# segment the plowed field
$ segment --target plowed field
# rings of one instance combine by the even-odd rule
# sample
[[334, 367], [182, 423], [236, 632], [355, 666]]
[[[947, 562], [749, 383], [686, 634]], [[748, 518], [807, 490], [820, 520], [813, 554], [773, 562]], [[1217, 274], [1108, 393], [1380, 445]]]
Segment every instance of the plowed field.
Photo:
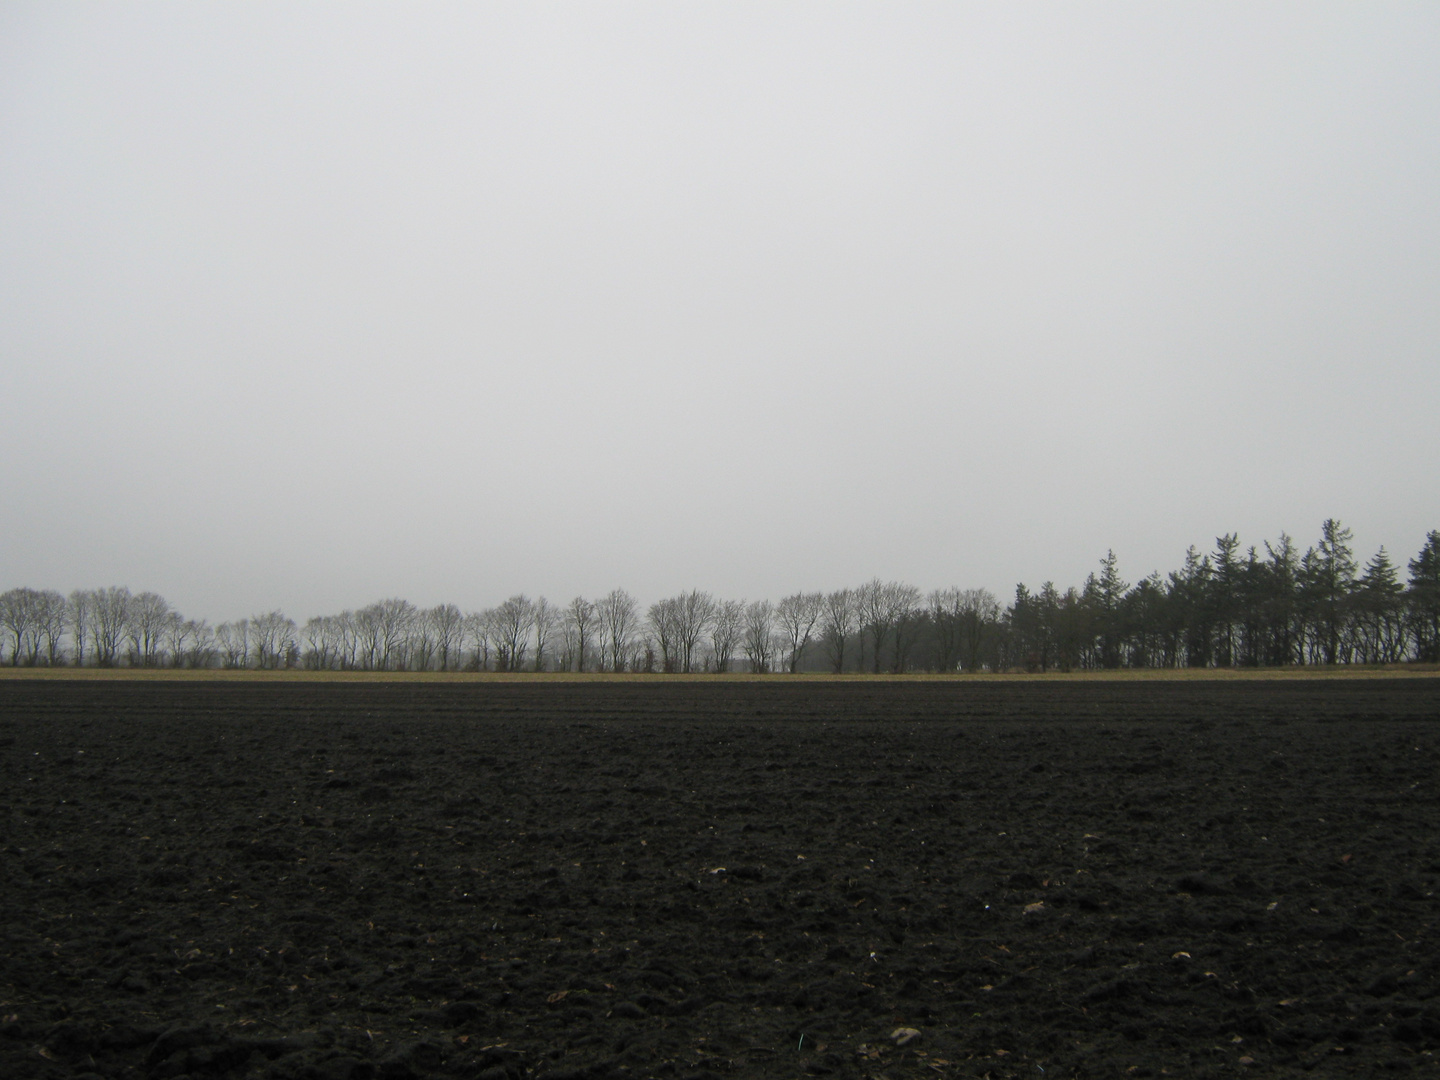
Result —
[[3, 1077], [488, 1077], [1047, 1077], [1440, 1074], [1440, 680], [800, 683], [779, 678], [759, 682], [311, 683], [0, 681], [0, 1069]]

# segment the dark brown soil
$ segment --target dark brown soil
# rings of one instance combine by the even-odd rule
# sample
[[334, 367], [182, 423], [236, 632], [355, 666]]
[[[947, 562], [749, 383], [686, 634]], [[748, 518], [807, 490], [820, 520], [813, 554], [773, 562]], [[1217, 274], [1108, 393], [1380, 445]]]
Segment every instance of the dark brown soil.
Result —
[[35, 1077], [646, 1077], [1045, 1077], [1440, 1074], [1440, 680], [1211, 682], [801, 683], [354, 684], [4, 681], [0, 695], [0, 1077]]

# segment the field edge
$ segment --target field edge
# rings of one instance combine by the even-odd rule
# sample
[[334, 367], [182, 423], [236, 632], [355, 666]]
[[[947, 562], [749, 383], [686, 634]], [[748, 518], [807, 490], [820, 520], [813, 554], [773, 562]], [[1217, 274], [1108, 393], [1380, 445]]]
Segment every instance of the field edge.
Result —
[[1378, 666], [1346, 665], [1248, 669], [1129, 669], [1098, 671], [1031, 673], [1011, 672], [1000, 673], [804, 674], [702, 673], [691, 674], [534, 672], [512, 673], [480, 672], [338, 671], [223, 669], [186, 669], [35, 667], [0, 667], [0, 681], [231, 682], [486, 684], [630, 683], [651, 685], [749, 683], [795, 684], [838, 683], [905, 683], [928, 682], [959, 683], [1070, 682], [1087, 683], [1122, 682], [1259, 682], [1301, 680], [1370, 680], [1440, 678], [1440, 665], [1419, 663]]

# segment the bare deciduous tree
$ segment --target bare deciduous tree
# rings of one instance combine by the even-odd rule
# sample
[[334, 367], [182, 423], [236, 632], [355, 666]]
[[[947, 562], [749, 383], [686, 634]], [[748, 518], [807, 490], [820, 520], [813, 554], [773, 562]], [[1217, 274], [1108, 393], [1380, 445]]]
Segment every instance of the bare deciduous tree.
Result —
[[355, 640], [357, 664], [362, 670], [375, 670], [380, 664], [382, 631], [378, 604], [372, 604], [358, 610], [351, 614], [350, 624]]
[[617, 672], [624, 671], [629, 665], [635, 634], [638, 627], [638, 605], [634, 598], [622, 588], [617, 588], [600, 600], [597, 605], [602, 641], [602, 648], [606, 653], [609, 670]]
[[[32, 599], [35, 590], [24, 588], [14, 588], [0, 595], [0, 628], [4, 628], [9, 640], [10, 665], [19, 666], [28, 652], [27, 643], [30, 639], [35, 621], [34, 603]], [[38, 655], [38, 635], [36, 635], [36, 652]]]
[[681, 670], [687, 673], [694, 671], [696, 649], [716, 615], [716, 601], [709, 593], [693, 590], [675, 597], [675, 631]]
[[587, 650], [597, 632], [598, 613], [596, 604], [578, 595], [570, 603], [566, 609], [566, 625], [574, 635], [574, 671], [581, 672], [586, 670]]
[[461, 640], [463, 632], [463, 616], [459, 608], [452, 604], [441, 604], [431, 609], [425, 614], [434, 637], [438, 663], [440, 671], [448, 671], [458, 665], [461, 649]]
[[164, 654], [168, 657], [169, 666], [177, 668], [185, 667], [191, 636], [196, 625], [184, 619], [180, 613], [172, 610], [167, 617], [163, 630], [163, 639], [162, 646]]
[[242, 619], [235, 622], [222, 623], [216, 629], [216, 640], [220, 655], [222, 666], [231, 669], [239, 669], [247, 667], [250, 655], [249, 628], [248, 620]]
[[404, 667], [406, 662], [406, 647], [412, 627], [417, 617], [417, 609], [408, 601], [398, 598], [390, 598], [373, 603], [349, 615], [348, 625], [355, 638], [355, 649], [359, 666], [366, 670], [387, 670]]
[[577, 636], [576, 629], [569, 616], [569, 609], [560, 609], [555, 632], [560, 636], [555, 662], [556, 670], [566, 672], [577, 670]]
[[9, 663], [35, 666], [42, 663], [53, 666], [61, 661], [62, 643], [67, 624], [66, 600], [56, 591], [17, 588], [0, 595], [0, 650], [0, 656], [4, 655], [7, 636], [9, 644]]
[[213, 668], [216, 658], [215, 633], [206, 620], [189, 620], [186, 625], [191, 628], [188, 640], [188, 648], [185, 658], [185, 666], [200, 669]]
[[892, 581], [886, 586], [888, 615], [894, 642], [894, 647], [891, 666], [894, 673], [903, 673], [908, 669], [910, 651], [922, 620], [920, 609], [921, 594], [915, 586]]
[[408, 601], [397, 597], [377, 602], [374, 606], [377, 612], [380, 645], [379, 666], [382, 671], [404, 666], [404, 647], [417, 614], [417, 609]]
[[429, 610], [416, 610], [401, 650], [404, 659], [396, 665], [406, 670], [423, 671], [432, 670], [435, 664], [436, 644], [434, 628], [431, 621]]
[[493, 610], [490, 628], [492, 641], [495, 649], [497, 671], [517, 672], [523, 669], [530, 644], [530, 637], [535, 619], [535, 603], [523, 594], [518, 594], [509, 598]]
[[561, 612], [542, 595], [535, 602], [533, 612], [533, 625], [535, 649], [534, 656], [534, 671], [539, 672], [544, 670], [548, 657], [546, 651], [547, 645], [561, 617]]
[[89, 609], [90, 621], [90, 634], [97, 665], [103, 667], [114, 667], [120, 655], [120, 647], [126, 631], [132, 597], [128, 588], [112, 586], [94, 591]]
[[750, 603], [745, 609], [743, 646], [751, 671], [757, 673], [769, 673], [772, 667], [773, 647], [775, 643], [774, 622], [775, 608], [768, 599]]
[[342, 666], [342, 636], [340, 632], [340, 617], [321, 616], [308, 619], [303, 630], [304, 647], [303, 660], [305, 668], [312, 670], [332, 670]]
[[648, 612], [647, 621], [660, 651], [661, 670], [666, 673], [671, 673], [677, 670], [678, 662], [678, 602], [676, 597], [659, 601], [651, 605]]
[[825, 599], [821, 592], [793, 594], [782, 599], [774, 611], [785, 640], [784, 666], [792, 675], [797, 672], [803, 651], [809, 643], [816, 624], [819, 619]]
[[926, 599], [933, 635], [935, 670], [942, 672], [953, 672], [959, 665], [959, 647], [958, 610], [960, 590], [955, 587], [931, 590]]
[[861, 670], [864, 671], [864, 634], [868, 631], [871, 642], [873, 673], [879, 673], [881, 651], [888, 628], [888, 610], [885, 584], [878, 578], [873, 579], [855, 590], [859, 611], [859, 619], [861, 630]]
[[[54, 666], [60, 660], [67, 619], [66, 601], [57, 591], [17, 588], [0, 595], [0, 627], [9, 637], [10, 664], [33, 666], [43, 663]], [[4, 648], [4, 638], [0, 636], [0, 654]]]
[[74, 650], [72, 660], [75, 666], [83, 666], [91, 622], [91, 611], [93, 604], [93, 594], [87, 590], [75, 589], [70, 595], [67, 601], [66, 616]]
[[740, 642], [745, 622], [746, 603], [742, 599], [712, 603], [711, 628], [712, 661], [714, 672], [724, 673], [729, 671], [736, 649]]
[[335, 633], [340, 655], [340, 667], [344, 670], [355, 670], [362, 666], [361, 649], [362, 645], [361, 620], [357, 612], [347, 609], [335, 617]]
[[286, 666], [291, 659], [295, 645], [296, 624], [281, 612], [277, 610], [254, 616], [249, 620], [249, 639], [254, 658], [254, 667], [263, 670], [270, 670]]
[[821, 633], [826, 653], [831, 662], [833, 673], [843, 673], [846, 657], [846, 642], [856, 628], [857, 615], [854, 594], [848, 588], [826, 594], [820, 616]]
[[484, 671], [489, 669], [489, 648], [490, 636], [488, 611], [465, 614], [462, 624], [462, 650], [468, 651], [467, 670]]
[[47, 666], [55, 666], [63, 662], [63, 641], [67, 624], [67, 606], [65, 598], [59, 593], [53, 590], [42, 590], [38, 596], [37, 615], [40, 635], [43, 639], [43, 647], [44, 661]]
[[[859, 602], [861, 624], [871, 635], [872, 657], [872, 672], [879, 674], [882, 663], [882, 652], [887, 638], [900, 629], [910, 616], [919, 600], [919, 592], [915, 587], [894, 581], [884, 582], [875, 578], [855, 591]], [[903, 640], [898, 638], [891, 659], [893, 670], [903, 669], [908, 636]]]
[[125, 633], [130, 643], [130, 662], [132, 666], [153, 667], [157, 665], [162, 636], [171, 612], [168, 602], [156, 593], [145, 591], [132, 597], [128, 607], [128, 615], [125, 626]]

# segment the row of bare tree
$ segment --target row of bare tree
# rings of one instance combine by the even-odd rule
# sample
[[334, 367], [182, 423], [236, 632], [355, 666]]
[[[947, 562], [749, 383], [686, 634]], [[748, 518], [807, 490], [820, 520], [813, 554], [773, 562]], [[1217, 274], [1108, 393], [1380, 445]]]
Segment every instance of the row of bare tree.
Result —
[[[897, 598], [918, 602], [918, 591], [908, 586], [875, 582], [861, 588], [829, 594], [799, 592], [778, 602], [722, 599], [696, 589], [652, 603], [647, 609], [621, 588], [595, 600], [577, 597], [564, 606], [520, 594], [482, 612], [464, 613], [452, 605], [420, 610], [402, 600], [385, 600], [358, 611], [313, 619], [295, 631], [295, 663], [314, 669], [399, 669], [424, 670], [703, 672], [799, 670], [818, 633], [834, 621], [839, 637], [832, 647], [837, 671], [857, 660], [855, 628], [863, 624], [881, 639], [900, 632], [906, 621], [893, 613]], [[881, 612], [890, 622], [877, 626], [873, 612]]]
[[10, 664], [340, 670], [727, 672], [740, 669], [760, 673], [822, 667], [832, 670], [908, 670], [923, 627], [933, 639], [922, 666], [946, 671], [980, 666], [986, 635], [1001, 620], [1000, 606], [986, 590], [941, 589], [924, 600], [914, 586], [876, 579], [858, 588], [788, 595], [778, 602], [726, 600], [696, 589], [657, 601], [645, 609], [623, 588], [594, 600], [578, 596], [563, 606], [517, 594], [493, 608], [467, 614], [451, 603], [423, 609], [403, 599], [385, 599], [356, 610], [311, 618], [302, 627], [279, 610], [217, 625], [185, 618], [157, 594], [118, 587], [76, 591], [66, 597], [54, 591], [19, 588], [0, 595], [0, 623]]

